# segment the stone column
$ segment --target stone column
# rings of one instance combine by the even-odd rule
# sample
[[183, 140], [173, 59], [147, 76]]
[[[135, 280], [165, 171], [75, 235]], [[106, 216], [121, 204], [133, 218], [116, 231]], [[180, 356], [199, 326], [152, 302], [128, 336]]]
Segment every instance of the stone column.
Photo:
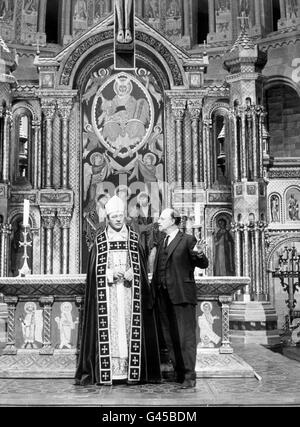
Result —
[[172, 99], [171, 104], [172, 102], [172, 111], [175, 118], [175, 136], [176, 158], [176, 179], [178, 186], [182, 186], [183, 182], [182, 177], [183, 165], [182, 156], [183, 134], [183, 121], [186, 105], [186, 100], [180, 99]]
[[186, 0], [182, 3], [184, 3], [184, 35], [185, 37], [189, 37], [190, 35], [190, 1], [188, 0]]
[[288, 0], [280, 0], [280, 11], [281, 19], [286, 19], [286, 11], [285, 2]]
[[34, 157], [33, 178], [33, 188], [36, 189], [41, 189], [41, 172], [42, 168], [41, 155], [41, 125], [40, 121], [33, 121], [32, 123], [33, 137]]
[[[249, 276], [250, 274], [250, 270], [249, 249], [249, 227], [247, 223], [246, 225], [242, 225], [241, 227], [243, 231], [244, 238], [243, 239], [243, 276]], [[248, 285], [246, 285], [244, 289], [244, 297], [248, 300], [250, 300], [250, 290]]]
[[201, 112], [202, 104], [202, 100], [188, 100], [188, 108], [190, 113], [192, 124], [191, 122], [192, 130], [192, 149], [193, 153], [192, 157], [193, 161], [192, 163], [193, 167], [192, 172], [192, 180], [193, 186], [197, 186], [199, 183], [199, 175], [200, 177], [200, 182], [203, 182], [203, 169], [202, 165], [203, 163], [202, 152], [202, 148], [199, 143], [199, 121]]
[[203, 164], [204, 172], [203, 170], [205, 187], [208, 188], [210, 187], [210, 169], [208, 152], [210, 139], [210, 131], [211, 121], [209, 120], [205, 120], [203, 124], [203, 153]]
[[52, 306], [54, 301], [54, 297], [52, 296], [44, 296], [39, 299], [40, 304], [43, 308], [43, 345], [39, 352], [39, 354], [44, 355], [51, 355], [54, 353], [54, 349], [52, 345], [51, 338], [51, 320]]
[[61, 268], [61, 273], [64, 274], [68, 274], [69, 272], [69, 236], [70, 224], [72, 216], [72, 208], [62, 208], [57, 210], [57, 216], [60, 224], [62, 236], [62, 247]]
[[264, 174], [263, 153], [263, 142], [264, 134], [263, 136], [264, 121], [266, 114], [264, 111], [263, 107], [259, 107], [259, 138], [257, 150], [258, 152], [258, 163], [259, 167], [258, 168], [258, 176], [259, 178], [263, 178]]
[[69, 120], [72, 107], [72, 100], [58, 100], [58, 111], [62, 121], [62, 139], [61, 143], [62, 151], [61, 186], [63, 189], [67, 189], [69, 185], [68, 175], [69, 169], [69, 150], [68, 152], [69, 144]]
[[2, 175], [2, 179], [4, 183], [6, 183], [10, 181], [10, 167], [9, 169], [10, 161], [11, 148], [10, 145], [11, 127], [12, 121], [12, 114], [10, 110], [6, 110], [4, 113], [3, 139], [3, 154]]
[[1, 258], [0, 273], [0, 277], [7, 277], [8, 275], [8, 250], [10, 239], [10, 235], [12, 230], [12, 226], [9, 224], [0, 224], [1, 242]]
[[262, 291], [262, 287], [260, 269], [261, 264], [260, 243], [260, 236], [259, 223], [256, 223], [254, 227], [255, 245], [255, 272], [256, 292], [256, 298], [259, 302], [261, 299]]
[[16, 306], [18, 302], [18, 297], [8, 297], [4, 296], [4, 301], [8, 306], [8, 320], [7, 341], [6, 346], [3, 351], [3, 355], [13, 355], [17, 354], [16, 343], [15, 321], [15, 316]]
[[232, 143], [233, 149], [232, 159], [233, 171], [233, 181], [237, 183], [239, 175], [238, 168], [238, 163], [239, 165], [238, 157], [237, 142], [238, 144], [237, 124], [237, 118], [233, 108], [231, 111], [232, 124], [233, 128], [233, 139]]
[[55, 112], [55, 104], [53, 100], [48, 101], [44, 99], [42, 101], [42, 110], [44, 114], [46, 121], [46, 128], [45, 153], [46, 157], [45, 162], [45, 188], [51, 189], [52, 185], [52, 171], [53, 153], [52, 136], [53, 130], [52, 128], [53, 124], [53, 120]]
[[45, 22], [46, 12], [47, 0], [40, 0], [39, 5], [38, 24], [38, 32], [41, 33], [45, 33]]
[[260, 28], [261, 28], [261, 1], [259, 0], [255, 0], [255, 6], [254, 4], [255, 10], [255, 25]]
[[241, 238], [240, 231], [238, 223], [233, 223], [232, 228], [233, 233], [234, 231], [235, 249], [235, 270], [236, 276], [241, 276], [241, 250], [240, 252]]
[[233, 353], [233, 350], [230, 344], [230, 338], [229, 329], [230, 331], [229, 322], [229, 305], [232, 301], [232, 296], [221, 296], [223, 295], [219, 296], [219, 300], [222, 306], [221, 305], [222, 315], [222, 343], [220, 349], [220, 354], [229, 354]]
[[209, 32], [212, 33], [216, 32], [215, 23], [215, 2], [210, 0], [209, 2], [208, 0], [209, 12]]
[[244, 110], [245, 109], [241, 109], [242, 114], [241, 115], [241, 122], [242, 126], [241, 137], [241, 176], [242, 180], [248, 179], [247, 178], [247, 160], [246, 141], [246, 116]]
[[255, 109], [256, 108], [252, 109], [252, 133], [253, 137], [252, 141], [253, 149], [253, 180], [256, 181], [258, 176], [258, 169], [257, 150], [258, 146], [257, 135], [257, 131], [256, 133], [257, 127], [257, 121]]
[[46, 239], [45, 246], [45, 263], [44, 274], [52, 274], [53, 270], [53, 231], [55, 223], [55, 216], [56, 210], [52, 208], [41, 208], [42, 224], [45, 231], [44, 235]]

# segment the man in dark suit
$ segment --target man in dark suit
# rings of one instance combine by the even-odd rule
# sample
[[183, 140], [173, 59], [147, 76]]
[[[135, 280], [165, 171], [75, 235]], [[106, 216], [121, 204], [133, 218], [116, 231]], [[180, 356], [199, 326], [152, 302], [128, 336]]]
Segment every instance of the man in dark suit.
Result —
[[173, 209], [165, 209], [158, 220], [159, 230], [166, 234], [158, 246], [154, 267], [152, 285], [156, 295], [156, 300], [162, 335], [172, 361], [177, 381], [182, 383], [181, 388], [193, 388], [196, 384], [195, 366], [196, 360], [196, 311], [197, 299], [194, 272], [195, 267], [207, 268], [209, 262], [203, 251], [204, 240], [197, 241], [194, 236], [183, 233], [179, 230], [180, 218], [179, 214]]

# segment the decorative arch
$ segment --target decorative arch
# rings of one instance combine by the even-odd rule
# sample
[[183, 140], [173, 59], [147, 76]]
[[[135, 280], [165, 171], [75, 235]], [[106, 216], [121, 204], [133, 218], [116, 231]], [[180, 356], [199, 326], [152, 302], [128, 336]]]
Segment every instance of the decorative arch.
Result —
[[13, 105], [12, 111], [13, 119], [13, 127], [12, 138], [14, 141], [14, 148], [11, 153], [11, 162], [12, 166], [11, 173], [11, 180], [13, 184], [17, 183], [23, 185], [32, 184], [32, 174], [33, 156], [34, 158], [32, 139], [33, 141], [33, 122], [36, 122], [38, 115], [35, 109], [29, 104], [25, 102], [18, 102]]
[[283, 84], [287, 86], [288, 86], [296, 91], [299, 97], [300, 97], [300, 89], [299, 85], [290, 78], [283, 76], [278, 75], [274, 75], [267, 78], [264, 84], [263, 91], [264, 89], [264, 96], [266, 91], [273, 87], [278, 85], [279, 84]]
[[[113, 38], [114, 34], [112, 29], [106, 29], [83, 40], [63, 59], [59, 71], [59, 84], [62, 86], [74, 86], [75, 77], [82, 65], [93, 55], [100, 51], [102, 56], [103, 52], [113, 52]], [[147, 52], [147, 54], [155, 59], [163, 68], [165, 73], [168, 77], [170, 87], [175, 86], [187, 86], [187, 80], [183, 69], [179, 62], [171, 50], [157, 38], [152, 35], [137, 30], [135, 34], [136, 38], [136, 45], [137, 55], [141, 51]]]
[[223, 209], [219, 209], [212, 212], [208, 219], [207, 224], [210, 229], [213, 230], [213, 228], [216, 222], [217, 217], [223, 214], [226, 215], [233, 217], [233, 213], [232, 210], [225, 208], [221, 208]]

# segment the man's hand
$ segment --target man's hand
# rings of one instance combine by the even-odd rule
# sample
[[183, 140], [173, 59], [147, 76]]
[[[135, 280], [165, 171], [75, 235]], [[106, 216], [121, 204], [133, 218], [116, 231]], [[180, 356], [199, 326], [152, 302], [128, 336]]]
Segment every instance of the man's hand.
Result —
[[132, 268], [130, 268], [125, 272], [124, 277], [124, 279], [128, 281], [132, 281], [134, 276]]
[[193, 250], [197, 255], [201, 255], [204, 254], [205, 247], [207, 246], [206, 241], [204, 239], [200, 239], [200, 241], [199, 239], [193, 249]]
[[114, 281], [116, 281], [123, 280], [124, 276], [124, 272], [120, 271], [114, 270], [113, 277]]

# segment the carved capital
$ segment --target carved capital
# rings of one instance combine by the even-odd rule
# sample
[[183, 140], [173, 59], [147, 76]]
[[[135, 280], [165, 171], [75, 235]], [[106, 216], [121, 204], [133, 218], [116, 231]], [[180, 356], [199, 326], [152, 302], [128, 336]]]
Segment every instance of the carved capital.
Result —
[[58, 112], [60, 116], [63, 120], [69, 120], [71, 111], [73, 106], [73, 102], [71, 99], [65, 100], [67, 99], [59, 99], [57, 102]]
[[12, 228], [11, 224], [0, 224], [0, 233], [3, 235], [7, 235], [11, 234], [12, 230]]
[[192, 100], [188, 100], [188, 109], [191, 116], [192, 120], [199, 120], [202, 108], [202, 100], [200, 99], [190, 99]]
[[171, 102], [172, 111], [174, 115], [176, 120], [181, 120], [183, 119], [186, 107], [186, 103], [187, 101], [183, 99], [172, 99]]
[[52, 296], [43, 296], [39, 298], [39, 303], [40, 301], [41, 306], [47, 306], [51, 307], [53, 305], [54, 301], [54, 297]]
[[41, 124], [40, 120], [33, 120], [32, 123], [32, 127], [36, 129], [39, 128], [40, 128]]
[[56, 213], [56, 209], [50, 208], [41, 208], [41, 212], [43, 227], [49, 229], [53, 229], [55, 224], [55, 222], [56, 216], [55, 218]]
[[56, 108], [56, 104], [54, 99], [46, 100], [43, 99], [41, 103], [42, 109], [43, 112], [46, 118], [46, 120], [52, 120], [54, 116]]
[[14, 296], [4, 296], [4, 304], [5, 302], [8, 306], [13, 307], [15, 307], [17, 305], [18, 301], [18, 297]]
[[70, 228], [70, 224], [72, 216], [72, 208], [60, 208], [62, 209], [58, 209], [57, 214], [58, 219], [60, 223], [61, 228]]
[[233, 298], [231, 295], [220, 295], [219, 298], [220, 303], [223, 305], [228, 305], [232, 302]]
[[78, 308], [79, 306], [79, 309], [81, 309], [83, 305], [84, 301], [84, 297], [82, 296], [76, 296], [75, 299], [75, 303]]

